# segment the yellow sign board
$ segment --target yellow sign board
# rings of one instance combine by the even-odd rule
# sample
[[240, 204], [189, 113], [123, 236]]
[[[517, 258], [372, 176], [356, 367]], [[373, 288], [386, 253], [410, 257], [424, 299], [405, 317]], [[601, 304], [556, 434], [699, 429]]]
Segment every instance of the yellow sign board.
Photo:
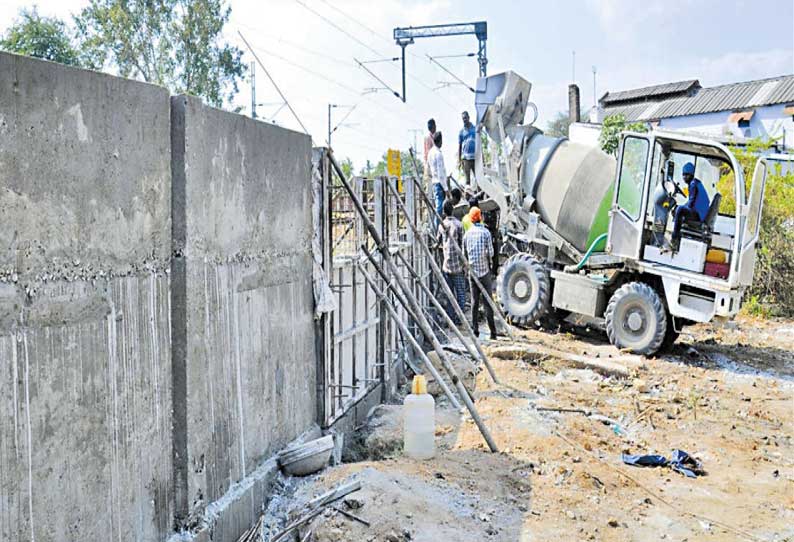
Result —
[[401, 165], [401, 154], [399, 150], [389, 149], [387, 152], [387, 170], [390, 176], [396, 177], [398, 180], [398, 191], [402, 192]]
[[400, 151], [392, 149], [387, 150], [387, 170], [390, 176], [401, 177], [401, 160]]

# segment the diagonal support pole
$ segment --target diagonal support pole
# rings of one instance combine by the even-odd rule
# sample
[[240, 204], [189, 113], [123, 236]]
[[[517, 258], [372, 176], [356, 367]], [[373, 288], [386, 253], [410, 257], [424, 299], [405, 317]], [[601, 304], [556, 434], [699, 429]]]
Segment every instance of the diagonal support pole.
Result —
[[[494, 370], [483, 350], [480, 342], [468, 321], [463, 310], [458, 304], [454, 294], [447, 283], [441, 270], [435, 260], [432, 253], [418, 228], [412, 219], [400, 197], [396, 189], [389, 184], [388, 187], [395, 199], [399, 208], [405, 217], [408, 224], [414, 233], [417, 241], [425, 254], [431, 269], [443, 291], [449, 300], [459, 319], [460, 318], [466, 332], [477, 350], [479, 355], [486, 367], [494, 383], [498, 384], [500, 383]], [[454, 325], [452, 329], [457, 329]]]
[[448, 326], [456, 337], [466, 349], [475, 361], [481, 359], [478, 351], [471, 343], [467, 342], [463, 335], [454, 323], [444, 307], [440, 303], [435, 295], [431, 292], [430, 288], [425, 285], [421, 278], [401, 253], [397, 252], [396, 254], [398, 258], [408, 270], [414, 281], [425, 294], [436, 309], [440, 312]]
[[417, 318], [417, 323], [425, 336], [429, 339], [443, 366], [457, 390], [460, 397], [489, 447], [492, 452], [498, 452], [498, 448], [489, 431], [485, 425], [469, 395], [468, 391], [455, 370], [442, 346], [434, 333], [430, 324], [422, 312], [421, 308], [400, 273], [377, 228], [370, 219], [360, 199], [350, 185], [343, 172], [333, 155], [329, 154], [329, 159], [343, 186], [349, 195], [357, 211], [380, 253], [382, 265], [374, 259], [364, 245], [362, 249], [379, 272], [385, 274], [384, 267], [388, 270], [404, 295], [404, 299]]
[[358, 266], [364, 278], [378, 298], [384, 302], [384, 306], [392, 319], [399, 328], [403, 336], [407, 337], [409, 341], [414, 349], [422, 359], [428, 371], [438, 383], [453, 406], [457, 409], [461, 408], [460, 403], [449, 388], [427, 355], [409, 330], [407, 326], [399, 316], [391, 301], [387, 298], [386, 293], [379, 288], [376, 282], [364, 268], [364, 266], [359, 262]]

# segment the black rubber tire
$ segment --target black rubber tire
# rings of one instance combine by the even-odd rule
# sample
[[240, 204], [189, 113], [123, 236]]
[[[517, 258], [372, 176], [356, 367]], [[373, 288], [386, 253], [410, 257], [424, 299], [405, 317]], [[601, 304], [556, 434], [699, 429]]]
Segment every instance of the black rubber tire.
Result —
[[675, 343], [679, 336], [679, 333], [672, 330], [668, 328], [659, 351], [662, 352], [670, 352], [673, 348]]
[[525, 253], [520, 253], [512, 256], [502, 265], [497, 280], [497, 291], [503, 310], [511, 323], [519, 325], [531, 325], [540, 320], [549, 312], [550, 304], [551, 281], [549, 275], [542, 262], [529, 254]]
[[672, 350], [675, 342], [679, 336], [679, 332], [675, 331], [675, 327], [673, 322], [673, 318], [668, 311], [667, 328], [666, 332], [661, 346], [660, 351], [664, 352], [668, 352]]
[[630, 282], [619, 288], [612, 296], [605, 312], [606, 331], [611, 343], [618, 348], [625, 349], [637, 354], [646, 355], [653, 355], [661, 348], [667, 333], [668, 322], [667, 313], [662, 300], [654, 289], [646, 283], [638, 282]]

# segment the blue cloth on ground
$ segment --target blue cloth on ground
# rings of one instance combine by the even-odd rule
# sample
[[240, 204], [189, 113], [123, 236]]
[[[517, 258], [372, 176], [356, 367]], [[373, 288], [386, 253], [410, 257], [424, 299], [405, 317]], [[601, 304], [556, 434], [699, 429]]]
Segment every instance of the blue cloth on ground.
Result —
[[623, 454], [621, 456], [623, 463], [635, 466], [647, 466], [651, 467], [662, 466], [668, 466], [675, 471], [685, 475], [686, 477], [694, 478], [703, 473], [701, 463], [682, 450], [674, 449], [669, 460], [665, 456], [651, 454], [649, 455], [635, 455]]

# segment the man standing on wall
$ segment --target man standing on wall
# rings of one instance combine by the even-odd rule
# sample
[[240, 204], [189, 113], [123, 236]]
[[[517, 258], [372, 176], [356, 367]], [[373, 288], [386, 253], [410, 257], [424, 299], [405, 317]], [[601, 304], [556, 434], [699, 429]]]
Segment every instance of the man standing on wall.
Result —
[[[442, 269], [446, 282], [455, 295], [456, 301], [462, 311], [465, 307], [465, 282], [463, 260], [460, 251], [463, 245], [463, 227], [460, 221], [454, 215], [454, 203], [448, 198], [443, 204], [444, 218], [439, 230], [439, 240], [442, 244], [443, 252]], [[455, 310], [450, 301], [447, 305], [447, 313], [456, 325], [460, 324]]]
[[459, 167], [462, 169], [465, 176], [466, 188], [468, 189], [472, 188], [471, 177], [474, 171], [477, 132], [475, 126], [470, 121], [468, 111], [462, 112], [463, 127], [459, 134], [459, 144], [458, 151]]
[[435, 120], [431, 118], [427, 122], [428, 132], [424, 139], [424, 159], [423, 163], [424, 169], [423, 174], [426, 185], [424, 186], [428, 186], [432, 176], [429, 170], [428, 157], [434, 145], [433, 137], [436, 132], [436, 125]]
[[[481, 296], [491, 295], [493, 288], [493, 278], [489, 268], [493, 257], [493, 241], [490, 233], [482, 223], [482, 216], [479, 208], [473, 208], [470, 212], [472, 226], [464, 236], [464, 250], [469, 263], [471, 273], [470, 284], [472, 299], [472, 325], [475, 335], [479, 336], [479, 308]], [[497, 335], [493, 311], [489, 303], [484, 300], [484, 306], [491, 339], [495, 340]], [[481, 291], [474, 278], [478, 279], [483, 288]]]
[[428, 166], [432, 180], [433, 191], [435, 199], [435, 205], [438, 215], [441, 216], [443, 209], [443, 204], [448, 191], [447, 178], [443, 155], [441, 152], [442, 140], [442, 132], [436, 131], [433, 136], [434, 145], [430, 150], [428, 154]]

